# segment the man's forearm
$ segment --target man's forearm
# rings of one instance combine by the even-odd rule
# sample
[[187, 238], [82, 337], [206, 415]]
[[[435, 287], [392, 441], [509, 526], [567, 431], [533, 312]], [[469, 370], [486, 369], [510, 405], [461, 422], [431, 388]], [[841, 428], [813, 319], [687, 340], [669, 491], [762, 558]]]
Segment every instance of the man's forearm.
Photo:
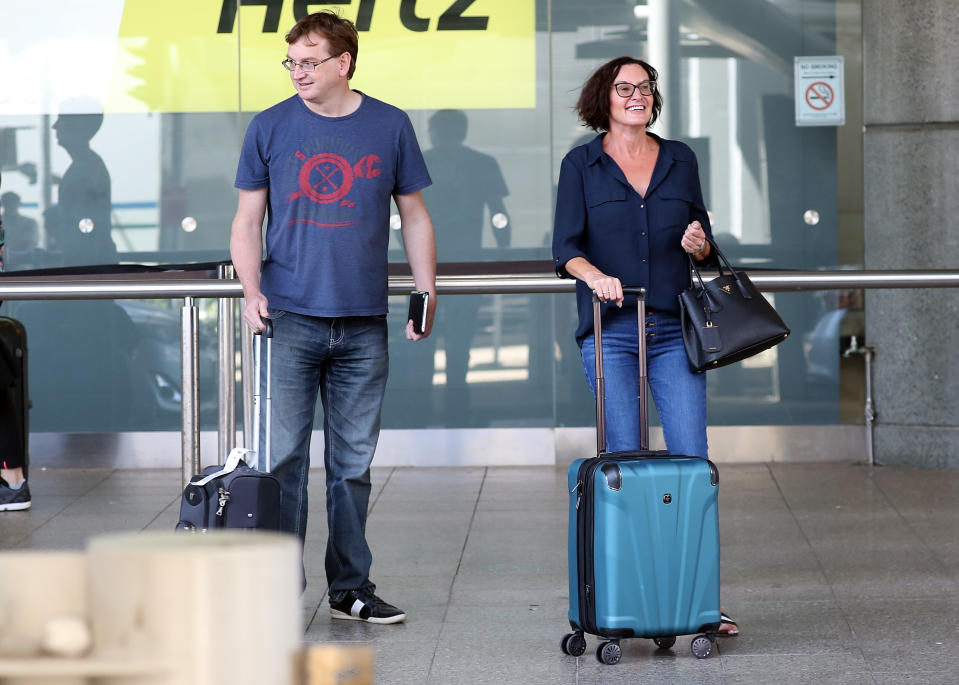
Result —
[[262, 259], [262, 246], [259, 229], [246, 226], [239, 222], [234, 222], [231, 237], [230, 250], [233, 263], [237, 274], [243, 288], [244, 294], [247, 298], [260, 293], [260, 274]]
[[428, 215], [403, 224], [403, 238], [407, 259], [410, 265], [414, 280], [417, 289], [435, 292], [436, 264], [436, 250], [433, 225]]

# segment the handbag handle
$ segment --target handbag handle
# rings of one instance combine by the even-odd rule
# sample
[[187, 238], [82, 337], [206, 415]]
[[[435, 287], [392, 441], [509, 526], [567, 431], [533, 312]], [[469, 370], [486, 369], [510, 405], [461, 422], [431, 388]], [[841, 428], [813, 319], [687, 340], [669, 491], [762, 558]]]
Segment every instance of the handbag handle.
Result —
[[[719, 275], [723, 276], [723, 265], [727, 268], [730, 274], [734, 279], [744, 299], [752, 299], [752, 295], [743, 284], [739, 274], [734, 268], [725, 255], [711, 238], [705, 237], [706, 241], [710, 244], [712, 248], [719, 260]], [[704, 296], [709, 304], [708, 296], [703, 278], [691, 254], [687, 252], [686, 255], [691, 267], [697, 278]], [[715, 306], [711, 307], [716, 310], [721, 309]]]

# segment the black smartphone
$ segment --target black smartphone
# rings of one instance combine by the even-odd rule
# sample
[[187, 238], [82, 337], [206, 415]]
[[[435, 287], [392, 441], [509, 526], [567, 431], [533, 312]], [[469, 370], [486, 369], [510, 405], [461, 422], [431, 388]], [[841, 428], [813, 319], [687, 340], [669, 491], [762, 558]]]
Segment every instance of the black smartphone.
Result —
[[413, 329], [416, 334], [424, 334], [427, 322], [427, 312], [429, 295], [428, 291], [411, 291], [410, 296], [408, 315], [408, 320], [413, 321]]

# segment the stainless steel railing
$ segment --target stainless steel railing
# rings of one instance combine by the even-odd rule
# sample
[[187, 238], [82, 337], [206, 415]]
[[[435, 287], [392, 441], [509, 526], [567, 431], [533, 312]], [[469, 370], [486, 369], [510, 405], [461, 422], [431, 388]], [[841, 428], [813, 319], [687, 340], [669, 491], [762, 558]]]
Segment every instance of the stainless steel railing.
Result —
[[[242, 298], [242, 289], [229, 270], [224, 269], [219, 272], [220, 280], [167, 278], [150, 281], [142, 279], [64, 280], [21, 279], [11, 275], [0, 279], [0, 300], [173, 299], [183, 298], [181, 313], [182, 477], [185, 485], [200, 468], [199, 433], [199, 332], [196, 299], [219, 298], [218, 395], [219, 412], [218, 431], [219, 454], [226, 454], [235, 441], [235, 312], [228, 298]], [[763, 291], [787, 291], [853, 289], [950, 288], [959, 287], [959, 270], [908, 270], [754, 271], [746, 270], [753, 282]], [[506, 294], [565, 293], [574, 291], [575, 281], [557, 279], [553, 274], [515, 274], [499, 276], [441, 276], [437, 278], [438, 294]], [[251, 393], [249, 366], [250, 337], [243, 325], [242, 358], [244, 394]], [[402, 295], [415, 287], [411, 277], [389, 277], [390, 295]], [[253, 418], [249, 411], [244, 418], [245, 444], [249, 444], [250, 437], [246, 430]]]

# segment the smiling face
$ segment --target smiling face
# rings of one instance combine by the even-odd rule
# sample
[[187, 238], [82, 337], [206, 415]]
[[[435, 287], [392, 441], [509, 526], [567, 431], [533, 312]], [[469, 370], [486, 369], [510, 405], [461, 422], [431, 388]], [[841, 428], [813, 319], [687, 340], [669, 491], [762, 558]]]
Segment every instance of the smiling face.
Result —
[[648, 126], [652, 114], [654, 95], [643, 95], [637, 87], [628, 99], [617, 94], [615, 84], [623, 82], [635, 85], [651, 79], [645, 68], [637, 64], [630, 63], [622, 66], [613, 81], [613, 85], [609, 90], [609, 121], [610, 129], [616, 125], [633, 127], [638, 126], [644, 129]]
[[336, 95], [349, 91], [347, 75], [349, 64], [349, 55], [344, 53], [321, 64], [319, 62], [331, 56], [329, 44], [326, 38], [316, 34], [310, 34], [301, 38], [288, 46], [287, 57], [298, 63], [312, 62], [317, 64], [314, 71], [304, 71], [299, 65], [290, 72], [290, 78], [300, 97], [307, 103], [321, 103]]

